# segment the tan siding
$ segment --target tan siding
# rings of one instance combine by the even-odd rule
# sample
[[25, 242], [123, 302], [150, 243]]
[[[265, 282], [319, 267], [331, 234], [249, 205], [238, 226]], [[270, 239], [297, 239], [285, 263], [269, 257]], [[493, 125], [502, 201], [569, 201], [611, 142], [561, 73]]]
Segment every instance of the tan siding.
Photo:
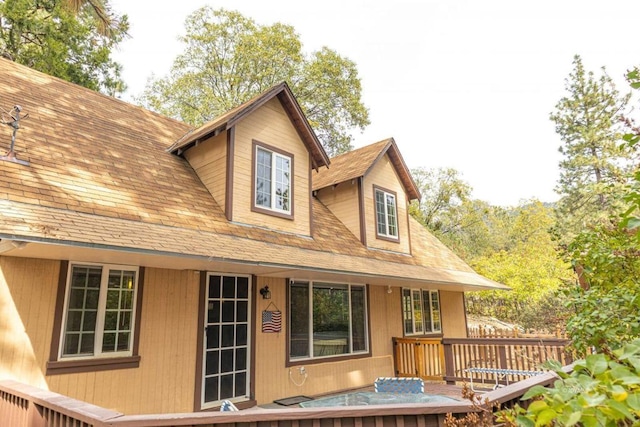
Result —
[[145, 283], [143, 299], [139, 353], [141, 357], [140, 368], [51, 376], [47, 377], [51, 390], [82, 400], [88, 400], [97, 405], [127, 413], [181, 412], [193, 410], [195, 380], [196, 344], [199, 274], [192, 271], [169, 270], [148, 268], [145, 272]]
[[[407, 197], [403, 187], [386, 153], [385, 156], [377, 162], [372, 170], [365, 176], [363, 188], [364, 198], [365, 218], [367, 237], [367, 244], [369, 247], [405, 253], [410, 253], [409, 235], [408, 232], [409, 228], [407, 220]], [[374, 202], [374, 185], [378, 186], [396, 193], [397, 198], [399, 237], [399, 242], [392, 242], [376, 238], [376, 222]]]
[[0, 256], [0, 379], [13, 379], [40, 387], [47, 388], [43, 374], [49, 354], [55, 302], [60, 262], [56, 261]]
[[186, 151], [185, 157], [193, 168], [200, 179], [223, 210], [225, 209], [226, 167], [226, 154], [227, 150], [226, 139], [226, 133], [221, 133]]
[[[302, 142], [278, 100], [274, 98], [255, 112], [240, 122], [237, 126], [235, 136], [234, 185], [233, 203], [234, 221], [249, 224], [268, 227], [277, 230], [304, 235], [310, 235], [309, 198], [310, 185], [309, 180], [309, 155], [306, 148]], [[292, 154], [294, 159], [294, 180], [293, 199], [294, 220], [286, 219], [251, 211], [252, 196], [251, 192], [252, 164], [252, 143], [253, 139]]]
[[440, 291], [441, 310], [443, 333], [444, 337], [449, 338], [467, 338], [467, 332], [464, 299], [464, 293], [460, 292]]
[[401, 289], [396, 287], [391, 287], [391, 293], [387, 293], [387, 287], [375, 286], [370, 286], [370, 316], [371, 336], [373, 356], [393, 356], [393, 352], [392, 337], [402, 337], [403, 333], [401, 311]]
[[286, 325], [287, 312], [285, 280], [259, 277], [256, 286], [257, 290], [268, 284], [272, 296], [271, 300], [264, 300], [257, 294], [256, 316], [258, 320], [256, 342], [256, 397], [259, 404], [270, 403], [275, 399], [297, 395], [315, 395], [363, 386], [371, 385], [377, 376], [391, 376], [393, 372], [393, 362], [391, 350], [391, 338], [387, 334], [394, 330], [393, 325], [388, 325], [381, 312], [394, 305], [393, 298], [386, 298], [386, 288], [370, 288], [371, 309], [369, 313], [375, 313], [372, 323], [372, 344], [373, 357], [321, 363], [316, 361], [304, 365], [308, 376], [302, 385], [298, 386], [294, 382], [301, 383], [303, 379], [300, 375], [297, 367], [286, 368], [286, 327], [279, 333], [262, 333], [260, 324], [261, 314], [271, 301], [283, 311], [283, 324]]
[[317, 192], [318, 199], [329, 208], [336, 217], [360, 240], [360, 218], [358, 194], [358, 187], [357, 182], [346, 181], [335, 187], [329, 187], [322, 189]]

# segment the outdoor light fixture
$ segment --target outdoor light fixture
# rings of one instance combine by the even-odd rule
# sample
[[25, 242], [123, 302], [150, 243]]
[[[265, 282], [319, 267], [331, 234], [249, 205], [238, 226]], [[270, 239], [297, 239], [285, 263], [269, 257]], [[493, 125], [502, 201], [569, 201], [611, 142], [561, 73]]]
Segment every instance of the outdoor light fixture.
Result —
[[271, 293], [268, 286], [261, 288], [260, 291], [259, 291], [263, 298], [264, 299], [271, 299]]

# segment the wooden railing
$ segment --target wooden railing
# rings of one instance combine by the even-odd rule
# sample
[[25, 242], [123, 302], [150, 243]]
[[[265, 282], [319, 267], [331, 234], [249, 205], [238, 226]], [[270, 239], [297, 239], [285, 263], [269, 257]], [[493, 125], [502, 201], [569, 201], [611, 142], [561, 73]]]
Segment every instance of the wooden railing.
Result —
[[442, 380], [445, 374], [445, 359], [441, 339], [399, 338], [393, 338], [395, 365], [395, 375], [401, 377], [417, 377], [428, 380]]
[[552, 331], [543, 332], [531, 330], [521, 331], [517, 328], [497, 328], [480, 325], [476, 327], [468, 327], [467, 332], [468, 338], [542, 338], [546, 339], [561, 338], [566, 338], [565, 332], [558, 326]]
[[[158, 427], [164, 426], [219, 427], [312, 427], [326, 426], [339, 427], [418, 427], [443, 425], [446, 414], [462, 416], [475, 410], [469, 402], [464, 401], [448, 403], [439, 402], [419, 404], [405, 404], [365, 406], [270, 409], [254, 408], [237, 412], [210, 412], [171, 414], [125, 415], [30, 386], [10, 381], [0, 381], [0, 425], [14, 427]], [[512, 406], [533, 385], [550, 385], [557, 378], [552, 374], [548, 373], [484, 394], [490, 403], [499, 403], [506, 407]]]
[[[548, 360], [557, 360], [563, 365], [569, 365], [572, 361], [572, 356], [565, 350], [569, 340], [556, 339], [508, 338], [476, 339], [463, 338], [449, 339], [394, 338], [395, 358], [395, 376], [414, 376], [429, 380], [438, 379], [453, 383], [461, 381], [487, 382], [495, 382], [495, 377], [480, 373], [471, 373], [465, 370], [469, 368], [491, 368], [521, 371], [543, 371], [541, 364]], [[520, 373], [498, 378], [502, 384], [510, 383], [524, 379], [528, 376]]]
[[[543, 371], [541, 364], [548, 360], [557, 360], [563, 365], [569, 365], [572, 361], [571, 355], [566, 351], [568, 340], [555, 339], [502, 338], [496, 339], [443, 339], [442, 343], [444, 348], [446, 372], [444, 378], [447, 382], [452, 383], [459, 381], [469, 381], [473, 374], [473, 380], [479, 382], [494, 382], [496, 378], [489, 378], [485, 375], [480, 373], [470, 373], [465, 369], [472, 368], [491, 368], [521, 371]], [[500, 379], [501, 383], [518, 381], [528, 377], [524, 375], [510, 375]]]

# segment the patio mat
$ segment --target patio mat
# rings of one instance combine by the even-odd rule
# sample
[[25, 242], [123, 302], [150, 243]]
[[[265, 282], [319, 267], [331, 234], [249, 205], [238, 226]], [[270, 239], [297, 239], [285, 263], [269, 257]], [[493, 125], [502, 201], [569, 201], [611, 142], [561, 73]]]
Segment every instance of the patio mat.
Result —
[[295, 396], [276, 400], [273, 402], [284, 406], [290, 406], [301, 403], [302, 402], [313, 400], [314, 399], [306, 396], [300, 395], [299, 396]]

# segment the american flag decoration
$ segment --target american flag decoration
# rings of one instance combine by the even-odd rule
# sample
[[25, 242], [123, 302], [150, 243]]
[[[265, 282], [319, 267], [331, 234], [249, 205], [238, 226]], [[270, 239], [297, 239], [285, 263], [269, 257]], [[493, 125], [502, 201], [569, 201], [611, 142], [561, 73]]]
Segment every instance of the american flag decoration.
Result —
[[271, 311], [265, 309], [262, 313], [262, 332], [269, 333], [277, 333], [281, 332], [282, 315], [281, 311], [277, 310]]

